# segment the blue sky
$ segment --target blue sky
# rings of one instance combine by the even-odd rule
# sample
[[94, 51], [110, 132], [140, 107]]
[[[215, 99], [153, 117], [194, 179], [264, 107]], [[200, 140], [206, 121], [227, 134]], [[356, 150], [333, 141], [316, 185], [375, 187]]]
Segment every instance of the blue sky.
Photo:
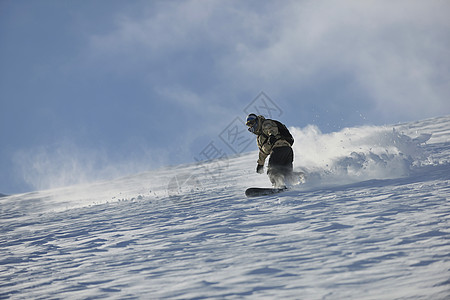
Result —
[[289, 126], [303, 127], [309, 124], [317, 125], [323, 132], [335, 131], [348, 126], [389, 124], [450, 114], [450, 39], [449, 2], [433, 0], [369, 1], [132, 1], [1, 0], [0, 8], [0, 193], [16, 193], [111, 177], [194, 161], [212, 140], [221, 148], [226, 148], [218, 137], [237, 117], [245, 118], [244, 110], [262, 91], [283, 111], [279, 119]]

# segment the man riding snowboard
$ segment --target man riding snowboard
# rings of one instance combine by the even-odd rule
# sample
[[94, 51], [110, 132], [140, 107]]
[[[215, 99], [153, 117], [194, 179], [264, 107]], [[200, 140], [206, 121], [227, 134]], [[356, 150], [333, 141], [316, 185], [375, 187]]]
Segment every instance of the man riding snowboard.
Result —
[[271, 119], [265, 119], [262, 115], [258, 116], [252, 113], [248, 115], [246, 122], [249, 131], [256, 135], [257, 135], [257, 143], [259, 150], [259, 157], [257, 163], [257, 167], [256, 171], [260, 174], [264, 173], [264, 164], [266, 159], [270, 154], [267, 173], [273, 186], [277, 188], [286, 188], [286, 182], [289, 182], [291, 178], [293, 169], [293, 154], [292, 145], [294, 141], [286, 126], [279, 122]]

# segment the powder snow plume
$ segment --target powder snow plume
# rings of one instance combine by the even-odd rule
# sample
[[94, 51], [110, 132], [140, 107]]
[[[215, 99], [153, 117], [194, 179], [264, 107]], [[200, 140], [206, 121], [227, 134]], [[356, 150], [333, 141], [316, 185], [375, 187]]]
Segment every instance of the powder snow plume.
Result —
[[323, 134], [318, 127], [310, 125], [304, 128], [289, 128], [295, 139], [294, 149], [296, 169], [300, 169], [308, 173], [310, 184], [330, 185], [352, 183], [352, 182], [375, 179], [387, 179], [396, 178], [408, 175], [411, 169], [423, 155], [420, 145], [429, 139], [431, 135], [424, 134], [417, 138], [413, 138], [400, 132], [393, 127], [381, 126], [370, 126], [347, 128], [337, 132]]

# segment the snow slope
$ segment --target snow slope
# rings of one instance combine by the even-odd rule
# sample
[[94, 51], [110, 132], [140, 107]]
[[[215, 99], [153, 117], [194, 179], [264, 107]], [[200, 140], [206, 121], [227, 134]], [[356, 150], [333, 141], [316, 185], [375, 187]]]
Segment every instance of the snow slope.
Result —
[[316, 127], [292, 128], [295, 138], [295, 167], [308, 173], [307, 183], [275, 196], [248, 199], [243, 195], [247, 186], [270, 186], [266, 176], [255, 174], [257, 152], [215, 161], [163, 169], [111, 181], [11, 196], [1, 198], [0, 273], [0, 299], [70, 299], [93, 298], [128, 299], [202, 299], [206, 298], [239, 299], [443, 299], [450, 297], [450, 204], [450, 116], [393, 126], [350, 128], [331, 134], [322, 134]]

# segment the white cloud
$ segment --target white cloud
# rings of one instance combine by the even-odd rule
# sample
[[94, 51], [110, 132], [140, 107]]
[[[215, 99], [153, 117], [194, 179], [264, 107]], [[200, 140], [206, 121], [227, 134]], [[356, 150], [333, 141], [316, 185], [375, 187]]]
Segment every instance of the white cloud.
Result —
[[[106, 34], [91, 37], [90, 51], [95, 59], [115, 62], [108, 67], [121, 74], [139, 71], [147, 73], [149, 83], [158, 85], [160, 90], [184, 85], [181, 89], [194, 91], [193, 81], [203, 93], [219, 93], [226, 89], [234, 92], [267, 90], [271, 93], [282, 96], [285, 90], [300, 92], [312, 86], [326, 90], [330, 80], [348, 77], [350, 83], [360, 93], [356, 96], [368, 109], [375, 108], [373, 115], [379, 114], [384, 117], [419, 118], [450, 112], [449, 100], [450, 59], [447, 53], [450, 45], [450, 23], [447, 13], [450, 9], [448, 2], [436, 0], [368, 1], [286, 1], [280, 2], [196, 1], [164, 2], [150, 5], [143, 10], [144, 17], [132, 18], [128, 15], [117, 15], [115, 29]], [[201, 81], [213, 77], [215, 86]], [[330, 94], [327, 101], [332, 101], [334, 95]]]
[[450, 5], [443, 1], [295, 1], [283, 7], [278, 31], [271, 33], [279, 37], [270, 39], [274, 42], [265, 48], [248, 46], [237, 58], [239, 62], [237, 74], [244, 72], [248, 76], [257, 75], [270, 86], [278, 86], [279, 90], [296, 88], [300, 89], [313, 85], [326, 85], [326, 76], [351, 76], [366, 94], [361, 96], [363, 101], [372, 101], [379, 114], [415, 118], [450, 112], [449, 96], [450, 58], [448, 51], [450, 44], [450, 22], [448, 16]]
[[90, 54], [96, 59], [103, 57], [112, 58], [121, 57], [122, 61], [116, 62], [121, 66], [131, 65], [135, 67], [149, 63], [170, 62], [174, 55], [200, 49], [204, 41], [211, 38], [208, 23], [211, 17], [214, 1], [186, 1], [184, 2], [165, 2], [157, 4], [149, 3], [147, 7], [136, 7], [144, 12], [142, 17], [133, 17], [119, 12], [115, 17], [115, 28], [105, 34], [98, 34], [90, 36]]

